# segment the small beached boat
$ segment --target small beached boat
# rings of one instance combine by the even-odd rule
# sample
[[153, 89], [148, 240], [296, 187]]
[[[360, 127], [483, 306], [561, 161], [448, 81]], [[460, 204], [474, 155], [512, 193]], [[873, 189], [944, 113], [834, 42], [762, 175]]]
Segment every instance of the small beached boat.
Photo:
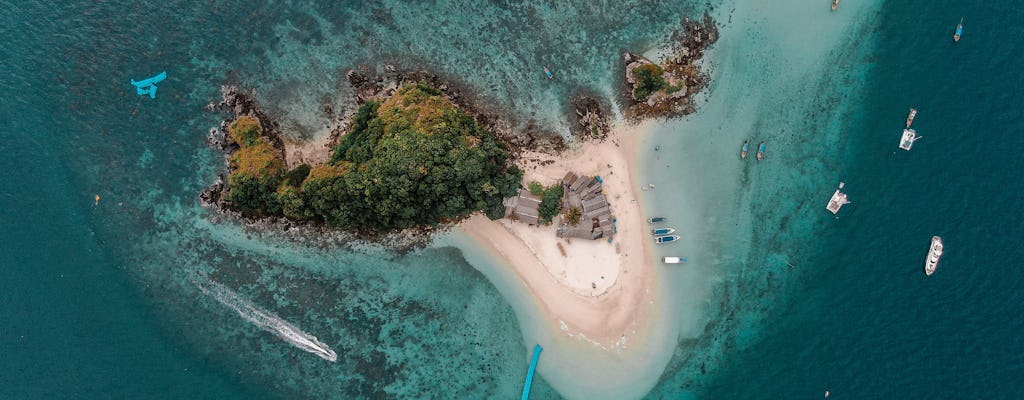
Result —
[[916, 116], [917, 112], [917, 110], [913, 108], [910, 108], [910, 110], [906, 120], [906, 128], [910, 128]]
[[766, 144], [763, 140], [759, 145], [756, 157], [759, 161], [764, 159], [765, 155]]
[[959, 41], [962, 35], [963, 24], [963, 19], [962, 17], [956, 28], [953, 38], [954, 43]]
[[544, 66], [544, 72], [548, 79], [553, 79], [553, 75], [552, 73], [547, 66]]
[[667, 220], [667, 218], [663, 217], [652, 217], [648, 219], [648, 222], [652, 224], [657, 223], [666, 222]]
[[658, 236], [659, 235], [666, 235], [671, 234], [675, 232], [675, 228], [659, 228], [657, 229], [652, 229], [652, 235]]
[[680, 236], [676, 235], [667, 235], [665, 236], [658, 236], [653, 239], [655, 239], [655, 243], [659, 244], [668, 243], [676, 241], [680, 239]]
[[666, 256], [667, 257], [663, 257], [663, 262], [666, 264], [676, 264], [685, 263], [688, 261], [686, 257], [682, 257]]
[[747, 156], [749, 152], [749, 142], [745, 140], [741, 148], [741, 159], [745, 159]]
[[832, 11], [835, 11], [837, 8], [839, 4], [840, 0], [833, 0], [832, 3], [831, 7]]

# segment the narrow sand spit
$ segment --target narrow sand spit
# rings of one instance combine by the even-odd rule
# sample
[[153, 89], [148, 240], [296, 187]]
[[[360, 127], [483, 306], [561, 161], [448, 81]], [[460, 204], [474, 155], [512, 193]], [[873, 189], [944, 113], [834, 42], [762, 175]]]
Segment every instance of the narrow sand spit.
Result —
[[643, 127], [617, 127], [609, 139], [601, 143], [586, 143], [576, 150], [557, 156], [533, 153], [524, 154], [523, 159], [555, 162], [526, 161], [523, 166], [525, 182], [537, 181], [547, 186], [559, 182], [566, 172], [602, 177], [604, 190], [617, 222], [617, 233], [611, 243], [606, 240], [563, 239], [555, 236], [555, 225], [538, 227], [508, 220], [491, 221], [481, 215], [474, 216], [458, 226], [472, 238], [509, 263], [528, 290], [545, 312], [545, 317], [553, 327], [575, 336], [579, 334], [607, 348], [614, 347], [626, 337], [642, 336], [653, 300], [654, 264], [646, 220], [634, 191], [640, 187], [632, 175], [634, 170], [635, 142], [642, 133]]

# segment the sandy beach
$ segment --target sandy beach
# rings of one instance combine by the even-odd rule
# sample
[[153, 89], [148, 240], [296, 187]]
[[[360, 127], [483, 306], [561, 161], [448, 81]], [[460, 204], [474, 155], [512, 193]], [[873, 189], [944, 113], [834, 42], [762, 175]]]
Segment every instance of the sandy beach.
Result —
[[635, 144], [643, 133], [643, 126], [618, 126], [606, 141], [584, 143], [578, 148], [557, 156], [535, 153], [523, 154], [521, 166], [524, 171], [524, 182], [536, 181], [547, 186], [556, 183], [569, 171], [582, 175], [601, 176], [604, 182], [603, 188], [617, 223], [617, 233], [610, 244], [605, 238], [594, 240], [557, 238], [555, 234], [555, 223], [547, 226], [533, 226], [505, 219], [493, 221], [476, 214], [458, 227], [494, 254], [507, 262], [540, 306], [548, 323], [569, 335], [589, 340], [605, 348], [624, 347], [625, 343], [643, 336], [643, 328], [653, 302], [655, 260], [651, 252], [652, 243], [636, 192], [641, 186], [633, 177], [634, 168]]

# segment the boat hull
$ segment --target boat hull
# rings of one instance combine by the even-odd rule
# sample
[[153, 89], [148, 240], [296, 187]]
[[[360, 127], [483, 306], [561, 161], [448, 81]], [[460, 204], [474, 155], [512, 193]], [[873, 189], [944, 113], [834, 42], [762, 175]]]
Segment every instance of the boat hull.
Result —
[[925, 261], [924, 269], [927, 276], [931, 276], [936, 270], [944, 250], [944, 246], [940, 236], [933, 236], [927, 257]]
[[664, 236], [659, 236], [655, 237], [655, 243], [657, 244], [661, 244], [675, 242], [679, 240], [681, 238], [677, 235], [668, 235]]

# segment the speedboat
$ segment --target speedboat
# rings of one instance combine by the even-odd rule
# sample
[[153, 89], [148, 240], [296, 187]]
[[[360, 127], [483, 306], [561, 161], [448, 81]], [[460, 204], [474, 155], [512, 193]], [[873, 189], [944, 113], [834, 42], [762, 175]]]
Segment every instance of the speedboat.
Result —
[[666, 235], [664, 236], [658, 236], [654, 238], [655, 242], [655, 243], [659, 244], [668, 243], [676, 241], [680, 239], [680, 236], [676, 235]]
[[916, 116], [917, 112], [917, 110], [911, 107], [908, 116], [906, 120], [906, 128], [910, 128]]
[[648, 222], [652, 224], [657, 223], [666, 222], [667, 220], [667, 218], [663, 217], [652, 217], [648, 219]]
[[745, 159], [747, 156], [749, 152], [749, 142], [745, 140], [743, 143], [741, 150], [741, 159]]
[[962, 31], [963, 27], [962, 22], [963, 22], [963, 18], [962, 17], [956, 28], [955, 33], [953, 37], [954, 42], [958, 42], [960, 39], [962, 35]]
[[682, 257], [666, 256], [667, 257], [663, 257], [663, 262], [666, 264], [676, 264], [685, 263], [688, 261], [686, 257]]
[[553, 74], [552, 73], [546, 65], [544, 68], [544, 71], [548, 79], [552, 79], [553, 78]]
[[938, 236], [933, 236], [925, 264], [925, 271], [928, 276], [932, 275], [936, 269], [943, 252], [943, 244], [941, 238]]
[[761, 141], [759, 145], [756, 157], [758, 161], [763, 160], [766, 147], [765, 141]]
[[666, 235], [671, 234], [675, 232], [675, 228], [659, 228], [657, 229], [652, 229], [652, 234], [656, 236], [661, 235]]
[[831, 7], [832, 11], [835, 11], [837, 8], [839, 4], [840, 0], [833, 0], [832, 3]]

